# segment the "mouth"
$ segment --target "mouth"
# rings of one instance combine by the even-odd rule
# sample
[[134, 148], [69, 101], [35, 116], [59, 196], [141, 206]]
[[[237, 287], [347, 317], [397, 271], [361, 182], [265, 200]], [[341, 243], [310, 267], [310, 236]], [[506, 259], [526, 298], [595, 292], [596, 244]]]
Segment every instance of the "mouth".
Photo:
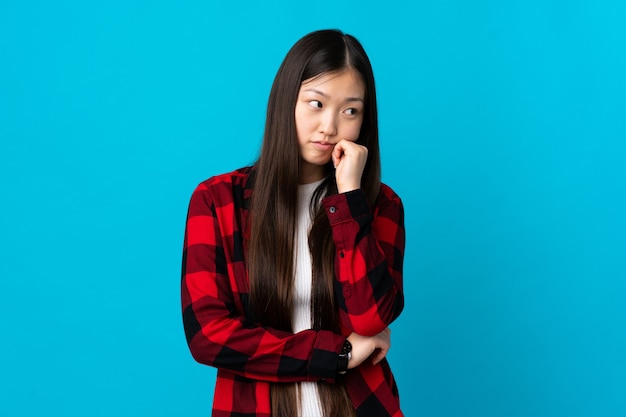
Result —
[[314, 147], [317, 149], [324, 151], [326, 151], [332, 149], [334, 145], [328, 142], [312, 142]]

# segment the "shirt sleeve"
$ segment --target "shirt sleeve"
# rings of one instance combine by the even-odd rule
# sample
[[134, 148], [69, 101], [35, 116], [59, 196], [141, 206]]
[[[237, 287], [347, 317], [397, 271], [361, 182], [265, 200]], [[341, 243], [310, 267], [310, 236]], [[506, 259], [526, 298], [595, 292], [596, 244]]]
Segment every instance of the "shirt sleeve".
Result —
[[405, 244], [404, 211], [400, 198], [388, 187], [381, 185], [381, 190], [376, 207], [372, 210], [367, 201], [364, 191], [360, 189], [324, 198], [323, 204], [330, 222], [336, 250], [335, 263], [336, 280], [335, 285], [335, 294], [339, 304], [341, 321], [344, 329], [365, 336], [372, 336], [378, 334], [397, 318], [403, 309], [404, 305], [402, 274]]
[[232, 236], [223, 236], [217, 213], [235, 212], [232, 197], [226, 205], [222, 197], [217, 204], [211, 188], [201, 184], [194, 192], [190, 202], [185, 231], [181, 290], [183, 322], [188, 345], [194, 359], [201, 363], [219, 368], [224, 368], [250, 379], [273, 382], [315, 381], [323, 379], [332, 382], [336, 376], [337, 356], [345, 339], [340, 335], [324, 330], [306, 330], [295, 334], [261, 326], [248, 320], [237, 305], [243, 289], [238, 284], [243, 279], [236, 276], [238, 270], [226, 260], [226, 250], [233, 252], [232, 242], [238, 240]]

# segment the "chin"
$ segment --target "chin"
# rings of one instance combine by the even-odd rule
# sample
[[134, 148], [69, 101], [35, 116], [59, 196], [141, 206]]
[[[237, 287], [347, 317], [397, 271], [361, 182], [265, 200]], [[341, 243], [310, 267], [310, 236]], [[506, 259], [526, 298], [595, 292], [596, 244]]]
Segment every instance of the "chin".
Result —
[[315, 158], [303, 159], [304, 162], [309, 164], [312, 165], [319, 166], [323, 166], [327, 164], [331, 161], [331, 157], [326, 157], [328, 158]]

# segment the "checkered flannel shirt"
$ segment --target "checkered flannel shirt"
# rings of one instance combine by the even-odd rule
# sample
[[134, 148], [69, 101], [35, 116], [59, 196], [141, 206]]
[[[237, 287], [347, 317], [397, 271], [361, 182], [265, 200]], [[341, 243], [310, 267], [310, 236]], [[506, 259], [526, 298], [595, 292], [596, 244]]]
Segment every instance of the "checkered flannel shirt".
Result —
[[396, 384], [386, 359], [374, 366], [368, 361], [342, 375], [336, 375], [337, 358], [346, 336], [353, 332], [367, 336], [378, 334], [398, 316], [404, 307], [402, 272], [405, 240], [403, 208], [400, 198], [387, 186], [382, 183], [376, 208], [370, 209], [362, 190], [328, 196], [322, 201], [330, 222], [337, 255], [335, 259], [336, 282], [335, 291], [338, 302], [343, 335], [324, 330], [305, 330], [295, 334], [266, 327], [254, 322], [249, 305], [249, 284], [246, 268], [245, 234], [248, 229], [248, 204], [252, 191], [251, 175], [255, 169], [248, 167], [204, 181], [194, 190], [189, 207], [184, 242], [182, 274], [182, 308], [184, 329], [190, 350], [196, 361], [218, 368], [213, 404], [213, 417], [270, 417], [270, 382], [325, 381], [332, 384], [339, 378], [345, 378], [346, 389], [359, 417], [402, 416]]

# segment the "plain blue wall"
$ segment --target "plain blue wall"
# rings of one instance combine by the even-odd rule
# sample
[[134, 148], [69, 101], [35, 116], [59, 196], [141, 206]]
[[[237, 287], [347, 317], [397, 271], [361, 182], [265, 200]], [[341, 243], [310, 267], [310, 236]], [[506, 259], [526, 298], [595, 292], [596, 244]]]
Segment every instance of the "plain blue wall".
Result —
[[379, 96], [384, 180], [404, 197], [408, 236], [405, 273], [407, 307], [393, 327], [393, 346], [389, 356], [399, 383], [406, 416], [626, 416], [626, 28], [626, 7], [623, 1], [559, 1], [313, 2], [274, 1], [267, 4], [193, 1], [20, 2], [0, 1], [0, 336], [0, 416], [164, 416], [209, 415], [215, 370], [194, 363], [185, 346], [179, 310], [179, 276], [184, 220], [190, 192], [201, 179], [253, 162], [262, 133], [265, 106], [272, 79], [288, 48], [306, 32], [335, 26], [359, 37], [369, 52], [376, 73]]

